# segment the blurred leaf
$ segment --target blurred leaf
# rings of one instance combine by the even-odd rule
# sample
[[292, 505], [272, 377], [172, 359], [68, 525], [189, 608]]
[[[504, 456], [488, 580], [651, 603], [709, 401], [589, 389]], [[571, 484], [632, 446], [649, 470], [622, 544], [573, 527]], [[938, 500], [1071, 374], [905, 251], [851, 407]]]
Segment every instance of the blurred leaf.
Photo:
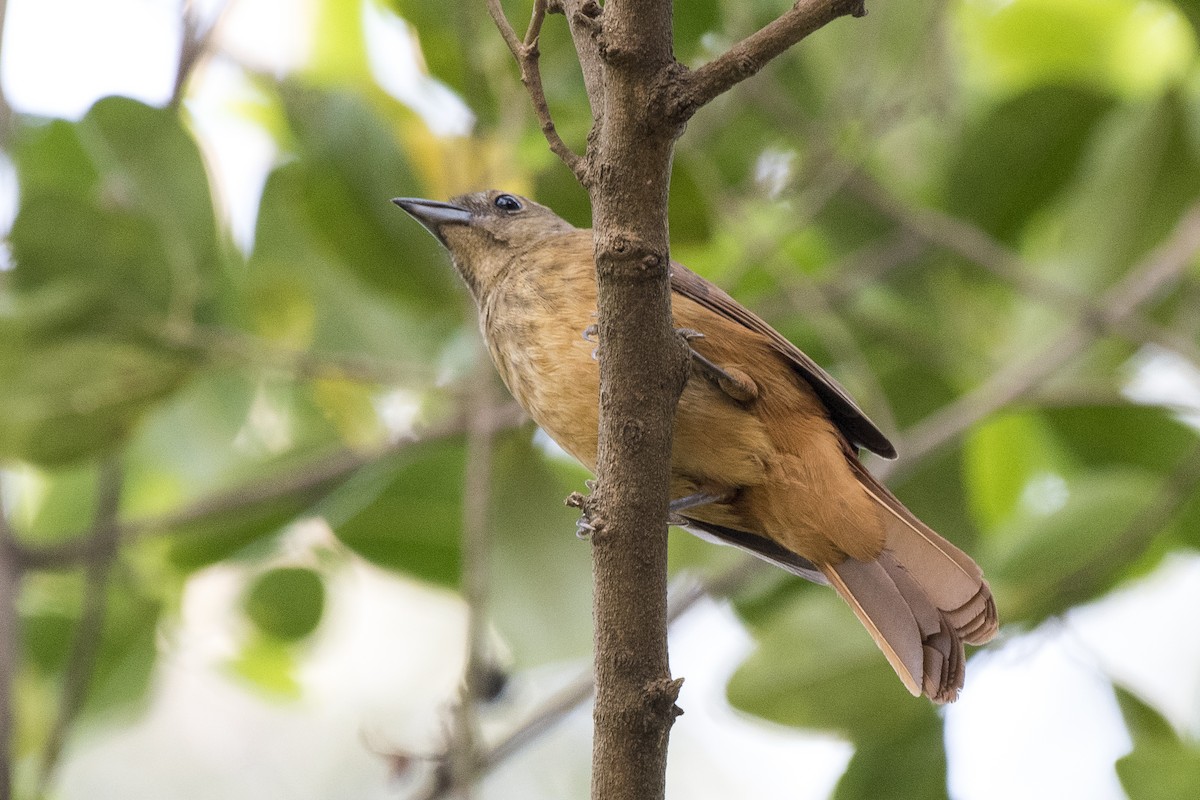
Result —
[[404, 572], [437, 584], [458, 586], [461, 565], [461, 540], [462, 478], [464, 471], [464, 444], [460, 438], [415, 443], [395, 459], [364, 469], [329, 499], [325, 514], [339, 539], [358, 554], [379, 565]]
[[190, 359], [159, 344], [146, 334], [172, 322], [181, 325], [214, 312], [215, 304], [227, 287], [206, 173], [195, 143], [173, 113], [123, 98], [110, 98], [97, 102], [79, 123], [56, 122], [24, 131], [13, 151], [21, 186], [21, 203], [10, 237], [15, 268], [5, 276], [13, 294], [13, 312], [0, 323], [0, 413], [8, 422], [0, 435], [0, 455], [47, 464], [63, 464], [104, 449], [126, 437], [141, 414], [181, 384], [192, 366]]
[[244, 599], [245, 613], [261, 632], [286, 642], [294, 641], [310, 635], [320, 622], [324, 610], [325, 596], [324, 585], [319, 574], [310, 569], [295, 567], [273, 569], [257, 577], [247, 590]]
[[905, 734], [928, 712], [927, 702], [912, 698], [864, 628], [832, 590], [802, 592], [778, 608], [774, 618], [760, 623], [756, 631], [758, 647], [734, 674], [727, 688], [732, 705], [772, 721], [792, 726], [840, 732], [856, 740], [860, 738], [885, 739]]
[[1175, 468], [1183, 457], [1192, 451], [1198, 441], [1196, 431], [1178, 420], [1170, 411], [1162, 407], [1129, 403], [1044, 408], [1040, 414], [1075, 457], [1090, 465], [1123, 465], [1165, 473]]
[[[447, 5], [433, 4], [419, 0], [389, 0], [389, 5], [412, 25], [419, 41], [421, 54], [430, 74], [445, 83], [467, 102], [468, 106], [486, 122], [493, 122], [498, 115], [497, 101], [492, 95], [488, 73], [492, 70], [507, 70], [512, 81], [519, 74], [506, 48], [487, 15], [477, 6], [456, 3]], [[530, 19], [531, 3], [521, 2], [519, 11], [508, 8], [509, 17], [521, 38], [525, 35], [525, 23]]]
[[1083, 89], [1057, 86], [1036, 88], [992, 108], [969, 126], [958, 143], [958, 150], [950, 159], [946, 182], [945, 208], [957, 216], [968, 219], [1002, 240], [1014, 242], [1025, 220], [1061, 191], [1076, 171], [1095, 127], [1113, 105], [1110, 99]]
[[671, 244], [692, 245], [707, 241], [711, 235], [711, 213], [708, 201], [694, 171], [687, 163], [685, 159], [677, 158], [674, 163], [672, 171], [669, 211]]
[[89, 684], [88, 707], [93, 710], [116, 708], [143, 700], [150, 686], [158, 653], [158, 622], [162, 608], [159, 602], [144, 595], [140, 588], [127, 582], [125, 578], [115, 576], [107, 595], [108, 603], [101, 645]]
[[910, 701], [923, 705], [923, 712], [915, 716], [908, 727], [892, 737], [883, 739], [867, 738], [856, 740], [855, 752], [833, 795], [833, 800], [878, 800], [881, 788], [886, 786], [886, 796], [891, 800], [937, 800], [948, 797], [946, 773], [946, 755], [942, 723], [934, 707], [922, 698]]
[[1090, 471], [1066, 478], [1058, 495], [1048, 499], [1047, 505], [1015, 516], [988, 540], [992, 546], [988, 576], [1010, 618], [1037, 621], [1094, 597], [1115, 583], [1159, 531], [1131, 531], [1131, 524], [1155, 497], [1160, 483], [1144, 471], [1117, 467]]
[[221, 285], [221, 257], [207, 175], [196, 145], [173, 112], [152, 108], [124, 97], [99, 100], [78, 124], [55, 123], [22, 137], [14, 151], [23, 200], [11, 234], [14, 261], [13, 287], [24, 294], [70, 284], [82, 287], [109, 317], [113, 312], [165, 316], [191, 315], [208, 307]]
[[1194, 741], [1182, 741], [1162, 715], [1129, 692], [1116, 686], [1117, 697], [1135, 746], [1132, 752], [1117, 760], [1116, 769], [1122, 785], [1131, 800], [1164, 800], [1197, 796], [1200, 792], [1200, 746]]
[[971, 508], [982, 526], [989, 527], [1002, 522], [1018, 510], [1020, 500], [1030, 481], [1038, 477], [1061, 473], [1066, 465], [1066, 460], [1045, 421], [1033, 412], [1012, 412], [990, 418], [971, 433], [964, 447], [965, 474]]
[[685, 4], [677, 5], [674, 20], [674, 47], [676, 56], [682, 63], [691, 64], [704, 52], [700, 41], [706, 33], [723, 33], [721, 5], [717, 0], [690, 0]]
[[1140, 3], [1130, 0], [1020, 0], [999, 6], [986, 3], [969, 3], [959, 6], [959, 32], [971, 72], [995, 90], [1013, 90], [1041, 84], [1085, 83], [1099, 89], [1134, 95], [1158, 91], [1163, 84], [1179, 78], [1195, 54], [1195, 41], [1180, 14], [1168, 3]]
[[314, 39], [308, 70], [315, 78], [340, 82], [363, 81], [372, 80], [364, 32], [364, 3], [338, 0], [321, 0], [316, 4], [316, 19], [313, 29], [320, 32]]
[[301, 687], [295, 676], [295, 656], [287, 644], [271, 637], [255, 635], [246, 642], [238, 654], [228, 665], [231, 672], [271, 695], [284, 700], [295, 700], [301, 698]]
[[170, 353], [114, 339], [83, 337], [54, 341], [32, 341], [18, 333], [0, 346], [0, 410], [6, 421], [0, 432], [0, 457], [22, 459], [48, 466], [67, 464], [83, 456], [104, 450], [127, 437], [140, 416], [152, 405], [175, 389], [187, 375], [190, 360]]
[[452, 268], [433, 237], [388, 201], [392, 196], [423, 196], [418, 176], [383, 119], [360, 98], [348, 92], [327, 93], [290, 84], [281, 91], [299, 157], [271, 172], [263, 191], [249, 279], [252, 315], [262, 335], [302, 349], [317, 343], [323, 351], [370, 353], [404, 362], [429, 360], [462, 317], [463, 300]]
[[590, 547], [574, 535], [578, 513], [562, 502], [571, 491], [581, 491], [588, 473], [576, 464], [543, 454], [530, 440], [528, 430], [518, 430], [495, 439], [490, 519], [492, 527], [492, 596], [489, 609], [519, 668], [589, 655], [592, 645], [592, 588]]

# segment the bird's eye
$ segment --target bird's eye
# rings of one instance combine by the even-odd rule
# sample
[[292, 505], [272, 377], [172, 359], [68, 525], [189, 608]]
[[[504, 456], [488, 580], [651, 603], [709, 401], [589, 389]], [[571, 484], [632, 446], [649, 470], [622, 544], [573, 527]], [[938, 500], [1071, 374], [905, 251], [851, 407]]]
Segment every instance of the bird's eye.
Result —
[[517, 198], [509, 194], [499, 194], [494, 201], [494, 206], [499, 209], [506, 212], [514, 212], [522, 209], [522, 204]]

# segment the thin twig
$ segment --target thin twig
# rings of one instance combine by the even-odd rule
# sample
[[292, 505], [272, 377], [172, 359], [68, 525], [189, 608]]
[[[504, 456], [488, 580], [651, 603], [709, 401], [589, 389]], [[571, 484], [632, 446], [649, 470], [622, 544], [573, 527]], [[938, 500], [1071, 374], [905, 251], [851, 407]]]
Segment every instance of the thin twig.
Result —
[[586, 185], [588, 175], [584, 159], [568, 147], [559, 134], [550, 111], [541, 78], [539, 62], [540, 56], [539, 39], [547, 8], [547, 0], [535, 0], [530, 23], [523, 40], [519, 39], [504, 13], [499, 0], [488, 0], [488, 10], [520, 69], [521, 80], [529, 95], [541, 129], [550, 149], [576, 176], [580, 183]]
[[97, 506], [90, 536], [94, 557], [85, 564], [85, 586], [81, 615], [75, 630], [71, 649], [64, 675], [58, 712], [44, 746], [39, 776], [39, 796], [44, 796], [58, 764], [71, 728], [84, 706], [102, 640], [107, 607], [107, 588], [110, 569], [117, 554], [118, 536], [117, 521], [124, 480], [123, 469], [117, 456], [111, 456], [101, 463]]
[[192, 0], [185, 0], [182, 7], [183, 31], [177, 69], [174, 79], [170, 103], [170, 108], [178, 108], [182, 101], [189, 79], [196, 69], [211, 53], [212, 45], [221, 26], [227, 18], [237, 0], [227, 0], [209, 26], [201, 31], [199, 21], [193, 10]]
[[[403, 439], [375, 452], [363, 453], [347, 450], [339, 450], [306, 465], [296, 471], [210, 495], [178, 511], [160, 517], [137, 520], [116, 526], [116, 534], [123, 543], [154, 534], [168, 535], [181, 527], [207, 519], [269, 503], [286, 497], [315, 492], [366, 466], [391, 457], [416, 444], [461, 435], [466, 428], [465, 418], [456, 417], [428, 429], [417, 439]], [[65, 569], [95, 560], [97, 547], [90, 538], [77, 536], [59, 544], [36, 547], [24, 546], [21, 551], [22, 562], [27, 568], [48, 570]], [[525, 421], [524, 413], [513, 403], [488, 414], [488, 424], [496, 431], [514, 427]]]
[[682, 73], [674, 84], [665, 111], [669, 118], [679, 124], [686, 122], [697, 110], [734, 86], [758, 73], [765, 65], [807, 36], [837, 18], [846, 15], [860, 17], [866, 14], [863, 0], [799, 0], [792, 7], [770, 23], [733, 46], [719, 57], [693, 71]]
[[593, 132], [602, 124], [604, 111], [604, 68], [598, 41], [599, 36], [603, 29], [603, 7], [595, 0], [561, 0], [558, 4], [565, 16], [580, 65], [585, 88], [594, 123]]
[[[565, 686], [548, 696], [520, 723], [493, 744], [479, 751], [471, 777], [476, 782], [500, 764], [526, 747], [592, 698], [594, 687], [593, 669], [585, 668]], [[735, 594], [770, 567], [764, 562], [752, 556], [743, 556], [734, 565], [703, 580], [689, 582], [678, 592], [673, 592], [669, 598], [668, 621], [673, 624], [705, 598], [723, 598]], [[417, 795], [413, 800], [443, 800], [453, 789], [443, 782], [433, 781], [425, 791]]]
[[956, 439], [980, 420], [1017, 400], [1057, 373], [1092, 344], [1098, 332], [1112, 329], [1131, 317], [1139, 307], [1155, 297], [1186, 270], [1200, 249], [1200, 203], [1188, 210], [1161, 244], [1105, 293], [1098, 305], [1096, 319], [1077, 320], [1031, 358], [1008, 364], [975, 389], [930, 415], [904, 433], [896, 448], [904, 455], [901, 460], [878, 465], [874, 472], [880, 477], [893, 476], [911, 468], [912, 464]]
[[0, 473], [0, 800], [12, 800], [14, 793], [14, 774], [13, 765], [15, 750], [15, 721], [13, 707], [16, 675], [19, 663], [19, 624], [18, 601], [20, 593], [22, 574], [13, 532], [9, 526], [4, 500], [3, 477]]

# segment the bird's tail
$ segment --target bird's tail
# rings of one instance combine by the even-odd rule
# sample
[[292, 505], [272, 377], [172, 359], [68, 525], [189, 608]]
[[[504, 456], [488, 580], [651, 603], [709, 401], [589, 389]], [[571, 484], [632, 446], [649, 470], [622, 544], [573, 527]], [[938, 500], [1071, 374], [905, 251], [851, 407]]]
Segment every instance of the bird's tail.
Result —
[[955, 700], [963, 683], [965, 659], [963, 643], [984, 644], [998, 632], [998, 616], [990, 589], [975, 561], [923, 524], [862, 467], [855, 463], [855, 471], [867, 492], [878, 502], [885, 516], [886, 546], [874, 561], [845, 560], [838, 564], [819, 564], [821, 570], [865, 626], [913, 696], [926, 695], [939, 704]]

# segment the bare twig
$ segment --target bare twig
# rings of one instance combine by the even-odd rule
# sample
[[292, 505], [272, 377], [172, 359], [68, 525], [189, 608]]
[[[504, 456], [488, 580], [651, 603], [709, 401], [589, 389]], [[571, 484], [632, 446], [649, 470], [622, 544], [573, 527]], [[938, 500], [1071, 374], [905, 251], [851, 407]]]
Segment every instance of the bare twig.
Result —
[[547, 8], [547, 0], [535, 0], [531, 20], [524, 39], [520, 40], [505, 16], [499, 0], [488, 0], [488, 10], [520, 68], [522, 82], [526, 87], [539, 122], [540, 128], [550, 148], [576, 176], [580, 183], [586, 185], [587, 177], [586, 161], [566, 145], [558, 133], [550, 112], [542, 83], [539, 64], [539, 39]]
[[[466, 420], [458, 416], [425, 431], [419, 440], [404, 439], [375, 452], [365, 454], [347, 450], [336, 451], [296, 471], [205, 497], [178, 511], [161, 517], [138, 520], [117, 526], [116, 533], [122, 542], [154, 534], [168, 534], [186, 525], [307, 492], [314, 492], [364, 467], [390, 457], [415, 444], [460, 435], [466, 428]], [[64, 569], [96, 559], [96, 544], [89, 537], [75, 537], [60, 544], [35, 547], [24, 546], [20, 554], [23, 564], [32, 569]], [[496, 431], [514, 427], [525, 421], [524, 413], [513, 403], [488, 414], [488, 424]]]
[[866, 12], [863, 0], [799, 0], [792, 7], [772, 22], [736, 44], [719, 57], [693, 71], [681, 74], [668, 98], [666, 113], [676, 123], [686, 122], [697, 110], [734, 86], [759, 72], [765, 65], [807, 36], [837, 18], [847, 15], [862, 17]]
[[19, 661], [19, 624], [18, 603], [22, 574], [13, 533], [8, 523], [4, 500], [4, 482], [0, 479], [0, 800], [12, 800], [14, 775], [13, 765], [14, 757], [15, 723], [13, 707], [15, 682]]
[[84, 705], [102, 639], [107, 606], [107, 587], [110, 568], [117, 554], [118, 536], [117, 520], [123, 484], [123, 469], [118, 458], [112, 455], [101, 464], [97, 505], [90, 537], [94, 557], [85, 564], [85, 587], [81, 615], [75, 629], [71, 650], [64, 673], [59, 709], [43, 749], [39, 778], [39, 796], [44, 795], [59, 762], [70, 730]]
[[580, 65], [586, 92], [595, 125], [594, 131], [602, 124], [604, 113], [604, 69], [599, 46], [599, 37], [603, 29], [603, 9], [597, 0], [560, 0], [559, 5], [566, 18]]
[[237, 0], [227, 0], [213, 21], [206, 28], [201, 29], [201, 24], [193, 10], [193, 0], [184, 0], [182, 9], [183, 21], [183, 31], [179, 57], [169, 105], [173, 108], [178, 108], [183, 98], [189, 79], [199, 65], [210, 55], [212, 46], [220, 27], [228, 17]]
[[1098, 331], [1107, 330], [1121, 324], [1183, 273], [1200, 250], [1200, 204], [1196, 204], [1183, 215], [1173, 230], [1159, 246], [1105, 293], [1099, 302], [1095, 319], [1077, 320], [1031, 358], [1006, 365], [985, 382], [907, 430], [896, 448], [904, 455], [900, 461], [877, 465], [876, 474], [883, 478], [909, 469], [911, 464], [954, 440], [983, 418], [1020, 398], [1057, 373], [1092, 344]]
[[[569, 714], [592, 698], [594, 686], [594, 675], [592, 669], [585, 669], [565, 686], [545, 698], [527, 718], [493, 744], [478, 753], [471, 779], [476, 781], [558, 724]], [[682, 617], [704, 598], [723, 598], [735, 594], [770, 566], [751, 556], [743, 556], [732, 566], [703, 580], [689, 582], [679, 593], [671, 593], [667, 621], [673, 623]], [[450, 793], [451, 787], [442, 782], [436, 781], [412, 800], [441, 800]]]

